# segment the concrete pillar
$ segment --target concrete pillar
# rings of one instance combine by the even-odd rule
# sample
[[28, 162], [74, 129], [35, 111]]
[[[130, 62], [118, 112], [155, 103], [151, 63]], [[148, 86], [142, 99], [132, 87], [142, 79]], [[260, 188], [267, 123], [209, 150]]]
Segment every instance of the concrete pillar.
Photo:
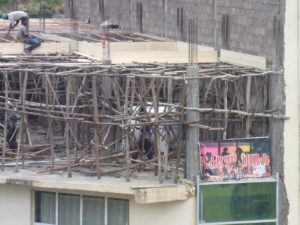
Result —
[[214, 25], [213, 34], [213, 46], [215, 50], [219, 50], [218, 47], [217, 32], [217, 8], [218, 10], [217, 6], [218, 0], [213, 0], [213, 27]]
[[169, 20], [167, 20], [168, 14], [168, 0], [163, 0], [164, 16], [164, 36], [166, 39], [167, 35], [168, 25], [167, 21]]
[[300, 147], [299, 142], [299, 68], [299, 12], [299, 0], [286, 0], [285, 14], [284, 41], [284, 68], [286, 105], [286, 116], [290, 118], [285, 121], [284, 128], [284, 179], [289, 205], [288, 219], [287, 224], [295, 225], [300, 223], [300, 193], [299, 189], [300, 185], [300, 173], [299, 169], [300, 165], [299, 150]]
[[[195, 127], [187, 127], [186, 138], [186, 177], [191, 180], [196, 181], [196, 177], [199, 171], [199, 156], [198, 152], [199, 146], [198, 148], [199, 136], [199, 128]], [[199, 79], [193, 79], [188, 81], [186, 93], [186, 97], [187, 107], [199, 108]], [[197, 76], [199, 71], [199, 66], [189, 66], [187, 69], [187, 77]], [[197, 121], [200, 117], [199, 112], [192, 111], [188, 111], [187, 117], [187, 121]]]
[[[270, 119], [269, 123], [270, 129], [270, 134], [272, 161], [272, 171], [274, 178], [278, 172], [279, 174], [279, 200], [280, 224], [287, 224], [288, 201], [287, 196], [286, 190], [284, 186], [284, 179], [282, 179], [284, 176], [284, 163], [283, 159], [285, 154], [284, 147], [283, 135], [284, 121], [278, 120]], [[283, 76], [279, 75], [271, 75], [269, 78], [269, 109], [277, 109], [278, 111], [273, 113], [275, 114], [282, 115], [284, 112], [284, 83]]]
[[[110, 97], [111, 99], [111, 77], [109, 76], [102, 76], [101, 83], [101, 90], [102, 90], [106, 107], [104, 107], [101, 113], [103, 115], [112, 115]], [[106, 65], [110, 65], [111, 64], [110, 55], [110, 44], [108, 40], [109, 30], [105, 27], [104, 31], [106, 35], [105, 45], [103, 49], [103, 55], [102, 64]], [[107, 145], [111, 143], [112, 143], [113, 137], [113, 129], [111, 129], [106, 139], [103, 144], [106, 146]], [[101, 156], [105, 157], [108, 156], [112, 155], [113, 151], [112, 147], [110, 148], [102, 151]], [[109, 126], [106, 126], [106, 129], [100, 140], [104, 140], [107, 130], [108, 132]], [[111, 119], [105, 118], [101, 120], [104, 122], [111, 122]]]

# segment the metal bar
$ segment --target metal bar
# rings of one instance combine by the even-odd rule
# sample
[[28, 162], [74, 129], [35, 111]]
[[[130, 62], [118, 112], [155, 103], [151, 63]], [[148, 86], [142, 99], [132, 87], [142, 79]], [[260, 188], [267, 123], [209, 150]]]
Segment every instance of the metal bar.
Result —
[[247, 224], [254, 224], [269, 223], [276, 222], [276, 219], [271, 219], [269, 220], [255, 220], [249, 221], [251, 220], [247, 221], [237, 221], [239, 222], [235, 221], [221, 222], [214, 222], [210, 223], [200, 222], [201, 225], [203, 224], [204, 225], [231, 225], [238, 224], [242, 225]]
[[225, 139], [228, 140], [247, 140], [258, 139], [262, 139], [269, 138], [269, 136], [265, 136], [263, 137], [253, 137], [239, 138], [235, 138]]
[[184, 41], [183, 38], [184, 25], [183, 22], [184, 24], [183, 17], [183, 8], [180, 8], [180, 41]]
[[55, 221], [56, 223], [54, 224], [58, 225], [59, 221], [58, 212], [58, 192], [56, 192], [55, 199], [55, 206], [56, 204], [55, 209]]
[[277, 180], [276, 187], [276, 225], [279, 225], [279, 173], [277, 173], [276, 176], [276, 182]]
[[198, 17], [196, 20], [196, 29], [195, 27], [196, 31], [196, 44], [195, 42], [196, 46], [196, 65], [198, 62]]
[[80, 225], [83, 225], [83, 195], [80, 195]]
[[201, 221], [203, 221], [203, 199], [202, 201], [203, 197], [203, 193], [201, 191], [200, 189], [200, 191], [201, 195], [200, 193], [201, 203], [201, 207], [200, 205], [201, 211]]
[[271, 177], [269, 178], [262, 179], [264, 178], [249, 180], [241, 180], [235, 181], [237, 180], [228, 181], [212, 182], [206, 182], [199, 184], [202, 186], [220, 185], [236, 184], [240, 184], [255, 183], [275, 183], [277, 180], [275, 178]]
[[188, 61], [190, 65], [191, 61], [191, 43], [190, 39], [191, 37], [190, 30], [191, 24], [190, 26], [191, 22], [189, 19], [188, 23], [189, 21], [188, 36]]
[[200, 180], [199, 176], [197, 176], [196, 181], [196, 186], [197, 184], [196, 189], [196, 220], [198, 224], [200, 216], [200, 214], [199, 216], [200, 212]]
[[35, 222], [34, 225], [52, 225], [54, 224], [43, 223], [39, 223]]
[[108, 225], [108, 212], [107, 214], [108, 210], [108, 199], [109, 198], [105, 197], [105, 210], [104, 214], [105, 212], [104, 218], [105, 216], [105, 220], [104, 224], [107, 225]]

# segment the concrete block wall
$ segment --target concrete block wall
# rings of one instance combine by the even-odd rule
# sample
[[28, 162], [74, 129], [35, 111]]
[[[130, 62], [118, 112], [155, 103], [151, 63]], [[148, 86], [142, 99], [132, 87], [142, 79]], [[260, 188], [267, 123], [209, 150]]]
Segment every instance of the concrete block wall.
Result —
[[[276, 27], [275, 18], [280, 16], [280, 0], [180, 0], [105, 0], [105, 17], [121, 25], [126, 29], [135, 32], [140, 32], [139, 22], [137, 19], [137, 3], [142, 3], [142, 29], [143, 33], [175, 39], [188, 40], [188, 19], [195, 19], [198, 24], [198, 43], [202, 45], [212, 46], [217, 49], [226, 48], [230, 50], [242, 52], [267, 57], [269, 63], [275, 64], [280, 50], [278, 48], [281, 38], [276, 35]], [[66, 3], [73, 1], [75, 18], [85, 20], [90, 16], [92, 23], [102, 23], [99, 10], [99, 0], [66, 0]], [[222, 40], [222, 18], [224, 14], [229, 16], [227, 46], [225, 46]], [[178, 26], [178, 9], [183, 9], [183, 33], [180, 37]], [[70, 10], [67, 3], [66, 14], [68, 17]]]
[[70, 18], [72, 18], [72, 17], [79, 20], [87, 20], [89, 17], [91, 7], [90, 6], [90, 0], [65, 0], [65, 15]]
[[90, 1], [86, 0], [88, 3], [89, 1], [89, 6], [90, 8], [88, 9], [89, 13], [87, 14], [86, 15], [86, 16], [90, 16], [91, 23], [101, 23], [102, 20], [100, 8], [99, 3], [100, 5], [100, 1]]
[[[210, 46], [213, 46], [214, 16], [213, 6], [214, 0], [200, 0], [196, 1], [192, 0], [169, 0], [168, 5], [167, 14], [170, 16], [167, 16], [167, 37], [172, 38], [176, 38], [176, 34], [177, 32], [177, 39], [179, 39], [179, 32], [177, 28], [177, 13], [177, 9], [183, 9], [183, 39], [184, 41], [188, 40], [188, 35], [189, 19], [192, 19], [198, 22], [198, 40], [199, 44]], [[177, 29], [176, 33], [173, 32]]]
[[106, 18], [111, 20], [116, 23], [122, 25], [126, 30], [130, 30], [131, 28], [131, 22], [135, 16], [135, 11], [131, 10], [133, 4], [132, 4], [131, 0], [106, 0], [105, 5], [105, 16]]
[[236, 0], [218, 0], [217, 9], [217, 19], [216, 17], [217, 25], [217, 46], [223, 47], [221, 36], [221, 32], [222, 14], [229, 14], [229, 32], [228, 49], [236, 51], [242, 51], [246, 53], [264, 56], [268, 59], [269, 63], [275, 63], [278, 49], [277, 48], [278, 45], [275, 33], [275, 18], [280, 15], [280, 8], [279, 1], [273, 0], [265, 0], [261, 1], [251, 0], [246, 0], [242, 1]]

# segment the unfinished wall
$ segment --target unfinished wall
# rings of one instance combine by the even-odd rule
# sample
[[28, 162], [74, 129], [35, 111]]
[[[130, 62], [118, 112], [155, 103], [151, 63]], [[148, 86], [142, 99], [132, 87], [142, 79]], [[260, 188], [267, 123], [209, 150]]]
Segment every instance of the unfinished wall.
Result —
[[1, 224], [10, 225], [31, 225], [31, 193], [29, 188], [12, 185], [0, 185], [0, 208], [1, 208], [0, 212]]
[[[184, 41], [188, 40], [188, 23], [189, 19], [194, 19], [198, 21], [198, 42], [203, 45], [212, 46], [218, 49], [223, 48], [267, 57], [269, 63], [275, 64], [277, 62], [281, 61], [281, 55], [277, 52], [282, 52], [281, 47], [281, 36], [278, 32], [282, 31], [281, 24], [280, 0], [266, 0], [262, 1], [252, 0], [239, 1], [239, 0], [157, 0], [150, 1], [144, 0], [112, 0], [104, 2], [105, 17], [121, 25], [126, 29], [136, 32], [140, 32]], [[99, 12], [99, 5], [104, 0], [91, 0], [87, 1], [79, 0], [66, 0], [66, 15], [69, 16], [72, 8], [71, 2], [73, 2], [74, 15], [76, 19], [85, 20], [90, 17], [92, 23], [101, 23], [102, 19], [101, 10]]]

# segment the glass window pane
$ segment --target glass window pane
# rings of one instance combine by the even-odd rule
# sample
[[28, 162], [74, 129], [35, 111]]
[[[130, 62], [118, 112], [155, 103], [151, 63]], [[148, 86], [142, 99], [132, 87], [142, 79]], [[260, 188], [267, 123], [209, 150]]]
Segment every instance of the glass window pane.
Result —
[[108, 225], [128, 225], [129, 223], [129, 201], [127, 200], [117, 199], [113, 199], [109, 198], [108, 201], [108, 208], [107, 206], [108, 213], [107, 211], [108, 219]]
[[35, 191], [35, 222], [41, 223], [54, 224], [55, 224], [55, 193], [47, 192], [41, 192], [37, 191], [36, 193]]
[[83, 225], [104, 225], [105, 223], [105, 202], [104, 198], [87, 196], [83, 196]]
[[202, 210], [202, 217], [205, 222], [239, 221], [267, 219], [276, 219], [276, 183], [248, 183], [246, 184], [225, 184], [217, 185], [201, 186]]
[[58, 199], [58, 221], [59, 225], [80, 225], [80, 196], [78, 195], [64, 194], [59, 194]]

